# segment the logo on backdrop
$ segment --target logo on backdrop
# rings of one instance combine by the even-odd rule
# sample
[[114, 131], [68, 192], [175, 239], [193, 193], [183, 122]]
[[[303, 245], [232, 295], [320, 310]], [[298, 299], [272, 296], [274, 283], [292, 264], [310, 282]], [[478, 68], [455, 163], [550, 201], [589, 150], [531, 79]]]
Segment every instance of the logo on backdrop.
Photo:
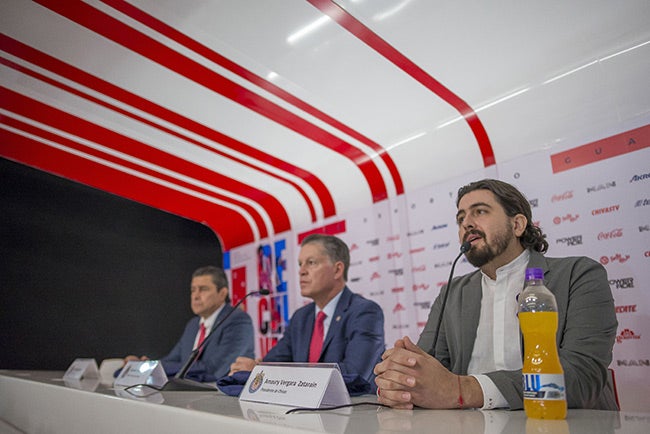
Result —
[[616, 253], [615, 255], [611, 256], [601, 256], [600, 261], [601, 265], [607, 265], [610, 263], [618, 262], [619, 263], [625, 263], [630, 257], [630, 255], [623, 255], [620, 253]]
[[592, 193], [611, 188], [616, 187], [616, 183], [615, 181], [611, 181], [603, 184], [599, 184], [595, 186], [587, 187], [587, 193]]
[[644, 198], [646, 199], [640, 199], [635, 202], [635, 208], [642, 207], [644, 207], [650, 205], [650, 199]]
[[408, 252], [411, 254], [413, 254], [420, 253], [426, 251], [426, 248], [424, 247], [419, 247], [417, 248], [412, 249]]
[[647, 174], [635, 175], [630, 179], [629, 183], [632, 183], [641, 181], [645, 181], [649, 179], [650, 179], [650, 173], [645, 173]]
[[619, 211], [620, 207], [620, 205], [616, 204], [618, 205], [613, 205], [608, 207], [600, 208], [592, 210], [591, 213], [594, 216], [615, 212]]
[[572, 214], [568, 214], [562, 217], [558, 216], [557, 216], [553, 218], [553, 223], [557, 225], [558, 225], [564, 222], [568, 222], [572, 223], [578, 220], [579, 216], [579, 214], [574, 215]]
[[622, 360], [617, 360], [617, 366], [632, 367], [650, 367], [650, 360], [648, 359], [624, 359]]
[[531, 207], [532, 208], [536, 208], [538, 207], [539, 199], [531, 199], [530, 201], [529, 199], [529, 203]]
[[430, 287], [429, 285], [425, 283], [420, 283], [422, 284], [413, 284], [412, 286], [412, 290], [415, 291], [422, 290], [426, 290]]
[[615, 310], [617, 314], [621, 313], [636, 313], [637, 311], [636, 309], [637, 305], [635, 304], [633, 305], [625, 305], [617, 306], [616, 305]]
[[557, 195], [559, 194], [554, 194], [551, 199], [551, 202], [554, 203], [556, 202], [568, 200], [573, 198], [573, 192], [574, 191], [570, 190], [569, 191], [565, 191], [564, 193]]
[[448, 242], [444, 243], [437, 243], [433, 245], [433, 250], [443, 249], [449, 247], [450, 243], [451, 242]]
[[565, 237], [557, 239], [556, 242], [558, 244], [566, 244], [566, 246], [571, 246], [582, 245], [582, 235], [575, 235], [573, 236]]
[[617, 229], [613, 229], [608, 232], [600, 232], [597, 237], [598, 242], [599, 241], [606, 240], [623, 237], [623, 229], [621, 228], [615, 228]]
[[609, 280], [609, 285], [612, 286], [617, 289], [625, 289], [634, 288], [634, 278], [632, 277], [625, 277], [627, 278], [613, 279]]
[[630, 329], [627, 328], [623, 330], [616, 336], [616, 342], [620, 344], [621, 343], [625, 340], [640, 340], [641, 336], [636, 334]]
[[446, 228], [448, 227], [448, 224], [446, 223], [443, 224], [435, 225], [430, 229], [433, 231], [434, 231]]

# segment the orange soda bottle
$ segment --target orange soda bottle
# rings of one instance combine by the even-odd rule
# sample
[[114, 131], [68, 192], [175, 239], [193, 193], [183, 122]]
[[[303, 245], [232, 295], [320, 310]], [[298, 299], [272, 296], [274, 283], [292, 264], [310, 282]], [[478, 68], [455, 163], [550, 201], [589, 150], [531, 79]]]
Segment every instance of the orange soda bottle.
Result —
[[567, 411], [566, 392], [563, 369], [560, 363], [556, 341], [556, 335], [558, 324], [557, 304], [554, 296], [543, 283], [543, 270], [539, 268], [527, 268], [526, 273], [526, 281], [524, 290], [519, 297], [519, 303], [518, 316], [524, 340], [524, 358], [522, 371], [524, 407], [527, 417], [538, 419], [565, 419]]

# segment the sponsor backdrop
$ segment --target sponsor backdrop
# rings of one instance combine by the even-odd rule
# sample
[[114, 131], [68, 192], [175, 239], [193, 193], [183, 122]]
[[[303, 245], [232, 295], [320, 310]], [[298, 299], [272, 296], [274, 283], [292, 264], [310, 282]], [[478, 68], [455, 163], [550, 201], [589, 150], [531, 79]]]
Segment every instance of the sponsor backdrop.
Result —
[[[281, 336], [292, 312], [309, 301], [300, 297], [297, 262], [300, 241], [309, 233], [320, 232], [339, 236], [350, 245], [351, 257], [348, 284], [351, 290], [379, 303], [384, 309], [387, 347], [391, 347], [396, 339], [406, 335], [416, 340], [426, 321], [431, 304], [448, 278], [452, 262], [460, 251], [454, 214], [457, 189], [469, 182], [487, 177], [500, 179], [515, 185], [525, 194], [532, 206], [534, 220], [546, 233], [549, 244], [548, 256], [588, 256], [600, 262], [606, 268], [615, 302], [619, 325], [611, 367], [615, 372], [622, 409], [650, 409], [650, 387], [647, 379], [650, 374], [650, 220], [650, 125], [641, 128], [558, 153], [540, 152], [385, 201], [301, 230], [284, 233], [256, 244], [239, 247], [225, 254], [225, 267], [231, 271], [234, 302], [245, 293], [261, 288], [272, 288], [271, 296], [249, 298], [245, 305], [257, 328], [256, 355], [263, 356]], [[463, 257], [456, 264], [455, 276], [475, 270]]]

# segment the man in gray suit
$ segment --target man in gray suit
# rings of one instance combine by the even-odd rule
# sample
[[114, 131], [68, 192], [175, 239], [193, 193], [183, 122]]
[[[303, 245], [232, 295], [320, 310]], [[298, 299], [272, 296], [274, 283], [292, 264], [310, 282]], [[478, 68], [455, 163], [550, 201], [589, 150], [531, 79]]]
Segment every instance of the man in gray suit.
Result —
[[546, 285], [556, 296], [559, 320], [557, 337], [560, 359], [564, 372], [569, 408], [617, 409], [612, 387], [608, 380], [608, 372], [617, 326], [614, 304], [606, 273], [601, 265], [587, 257], [544, 258], [548, 245], [541, 230], [532, 224], [532, 215], [529, 203], [515, 187], [501, 181], [488, 179], [469, 184], [459, 189], [457, 203], [457, 220], [460, 242], [471, 242], [471, 249], [465, 253], [468, 261], [480, 270], [452, 280], [436, 346], [433, 348], [443, 297], [436, 299], [417, 346], [407, 337], [398, 340], [393, 348], [386, 351], [375, 370], [379, 401], [396, 408], [500, 408], [519, 409], [523, 408], [522, 347], [517, 316], [517, 297], [524, 285], [525, 269], [529, 267], [543, 268]]

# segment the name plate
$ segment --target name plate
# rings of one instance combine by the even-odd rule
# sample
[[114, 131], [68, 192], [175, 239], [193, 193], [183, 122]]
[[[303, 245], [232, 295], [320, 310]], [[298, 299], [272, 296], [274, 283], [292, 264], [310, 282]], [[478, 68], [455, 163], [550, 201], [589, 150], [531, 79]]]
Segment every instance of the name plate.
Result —
[[166, 383], [168, 379], [160, 361], [154, 360], [149, 360], [145, 361], [131, 361], [126, 364], [116, 379], [115, 378], [114, 386], [121, 386], [126, 387], [143, 384], [161, 387]]
[[99, 378], [99, 371], [98, 366], [95, 359], [89, 358], [76, 358], [73, 362], [69, 367], [64, 374], [63, 379], [66, 380], [78, 381], [87, 378]]
[[298, 363], [261, 363], [254, 368], [240, 396], [239, 400], [290, 406], [316, 408], [323, 408], [352, 403], [349, 394], [337, 365], [329, 363], [312, 364]]

